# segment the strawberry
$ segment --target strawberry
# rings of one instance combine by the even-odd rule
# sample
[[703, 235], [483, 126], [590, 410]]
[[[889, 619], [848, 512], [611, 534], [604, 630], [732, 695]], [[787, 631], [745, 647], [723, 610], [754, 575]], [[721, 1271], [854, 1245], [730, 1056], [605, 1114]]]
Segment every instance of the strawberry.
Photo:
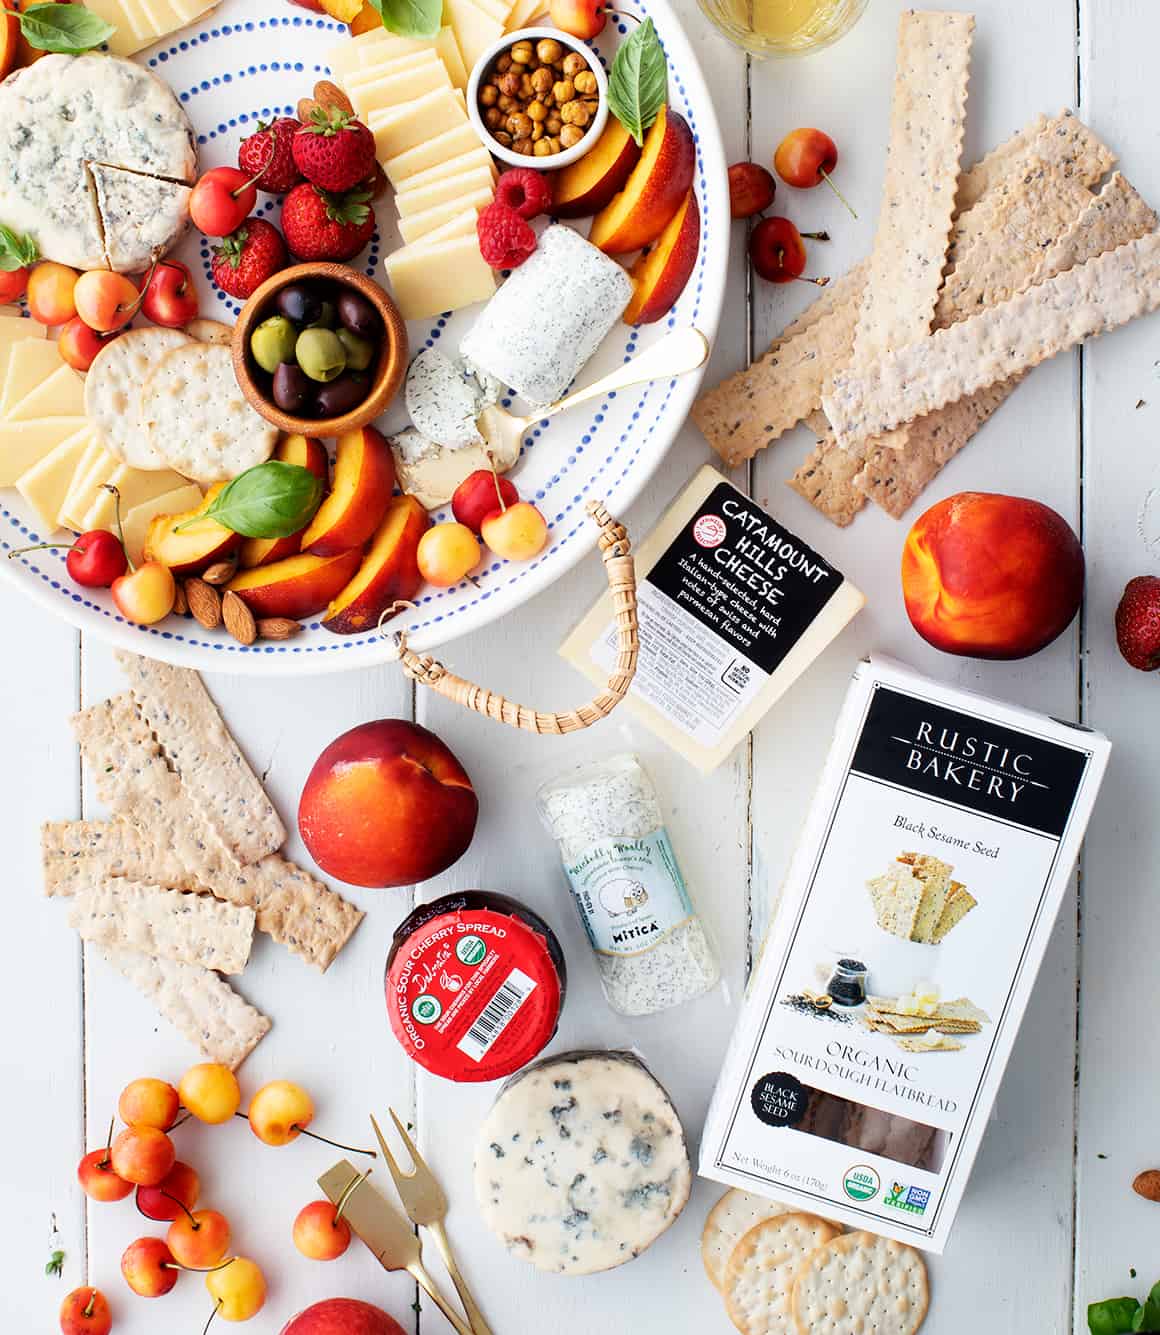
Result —
[[1115, 625], [1117, 644], [1124, 659], [1133, 667], [1145, 671], [1160, 669], [1160, 576], [1136, 576], [1128, 582], [1115, 613]]
[[345, 261], [354, 257], [366, 244], [375, 229], [375, 214], [370, 206], [371, 190], [367, 184], [343, 194], [335, 194], [304, 182], [290, 192], [283, 201], [282, 225], [287, 244], [292, 254], [302, 260], [328, 260]]
[[337, 106], [315, 106], [309, 118], [294, 135], [292, 147], [294, 160], [301, 174], [314, 184], [328, 191], [343, 192], [366, 180], [374, 173], [376, 157], [374, 137], [368, 128], [348, 112]]
[[238, 299], [246, 299], [270, 276], [287, 265], [287, 250], [282, 234], [268, 221], [251, 216], [233, 233], [225, 238], [213, 251], [212, 274], [214, 281], [221, 290]]
[[253, 181], [258, 188], [268, 193], [283, 194], [291, 189], [303, 179], [294, 159], [293, 150], [293, 137], [301, 127], [301, 122], [292, 117], [280, 117], [271, 122], [259, 121], [257, 130], [242, 141], [238, 151], [238, 165]]

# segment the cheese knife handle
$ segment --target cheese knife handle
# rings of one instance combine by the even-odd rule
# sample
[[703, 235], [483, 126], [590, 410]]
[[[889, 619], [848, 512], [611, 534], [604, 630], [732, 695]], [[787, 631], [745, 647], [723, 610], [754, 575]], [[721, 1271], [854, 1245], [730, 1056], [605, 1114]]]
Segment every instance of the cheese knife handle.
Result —
[[415, 1261], [405, 1267], [408, 1271], [435, 1303], [459, 1335], [473, 1335], [472, 1331], [450, 1306], [438, 1291], [433, 1281], [421, 1262]]
[[617, 369], [590, 385], [569, 395], [545, 409], [530, 415], [529, 422], [548, 418], [562, 411], [613, 391], [654, 380], [675, 377], [697, 369], [707, 361], [710, 349], [706, 336], [694, 327], [686, 327], [671, 332]]
[[469, 1324], [474, 1335], [493, 1335], [474, 1299], [466, 1282], [461, 1273], [452, 1253], [445, 1229], [441, 1221], [436, 1221], [427, 1226], [435, 1242], [467, 1316]]

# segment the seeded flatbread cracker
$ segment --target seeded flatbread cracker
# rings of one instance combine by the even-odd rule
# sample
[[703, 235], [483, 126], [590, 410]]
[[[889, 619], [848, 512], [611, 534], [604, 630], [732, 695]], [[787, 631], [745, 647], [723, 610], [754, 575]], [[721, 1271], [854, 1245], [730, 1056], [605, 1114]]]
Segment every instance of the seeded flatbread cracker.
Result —
[[141, 391], [141, 417], [154, 447], [167, 466], [202, 485], [231, 478], [271, 457], [277, 438], [277, 430], [252, 408], [243, 395], [233, 371], [231, 349], [227, 346], [198, 342], [187, 338], [185, 344], [169, 352], [152, 370]]
[[182, 330], [156, 327], [125, 332], [105, 345], [93, 360], [85, 379], [85, 413], [99, 432], [102, 443], [112, 455], [133, 467], [153, 471], [169, 467], [143, 422], [141, 388], [163, 358], [171, 352], [193, 342]]
[[940, 1033], [928, 1034], [896, 1038], [895, 1041], [898, 1047], [907, 1052], [916, 1053], [951, 1051], [963, 1050], [966, 1045], [951, 1037], [945, 1036]]
[[42, 825], [41, 840], [45, 893], [49, 896], [70, 896], [86, 884], [109, 877], [123, 877], [133, 880], [149, 880], [169, 888], [192, 890], [203, 889], [168, 846], [157, 846], [154, 841], [126, 819], [108, 821], [74, 821], [48, 822]]
[[792, 1313], [797, 1335], [912, 1335], [921, 1327], [930, 1303], [926, 1267], [919, 1253], [906, 1245], [866, 1232], [854, 1232], [830, 1240], [807, 1257], [792, 1286]]
[[1043, 252], [1035, 278], [1039, 280], [1064, 272], [1104, 252], [1156, 230], [1158, 223], [1157, 214], [1122, 175], [1116, 172], [1097, 195], [1090, 198], [1087, 207], [1065, 234]]
[[840, 1231], [827, 1221], [808, 1213], [791, 1212], [760, 1222], [746, 1232], [734, 1247], [726, 1266], [722, 1287], [727, 1312], [735, 1327], [745, 1335], [793, 1335], [791, 1300], [794, 1279], [808, 1255], [839, 1235]]
[[923, 892], [923, 883], [903, 865], [895, 864], [884, 875], [867, 882], [878, 925], [882, 930], [906, 940], [911, 939]]
[[823, 396], [823, 407], [840, 443], [878, 435], [983, 388], [1010, 378], [1089, 338], [1093, 338], [1160, 308], [1160, 234], [1153, 233], [1091, 260], [922, 341], [883, 356], [868, 372], [851, 371], [836, 377], [832, 391]]
[[733, 1249], [743, 1234], [760, 1222], [792, 1212], [793, 1207], [735, 1188], [725, 1192], [710, 1211], [702, 1234], [701, 1253], [707, 1275], [716, 1288], [722, 1289], [726, 1266]]
[[964, 997], [940, 1003], [936, 1014], [941, 1019], [951, 1020], [955, 1019], [976, 1021], [980, 1023], [990, 1023], [990, 1018], [986, 1012]]
[[931, 941], [931, 933], [938, 921], [945, 903], [950, 875], [953, 868], [948, 864], [927, 854], [904, 853], [897, 858], [898, 862], [911, 867], [915, 877], [922, 882], [923, 892], [911, 934], [911, 940], [927, 943]]
[[952, 882], [943, 910], [931, 934], [932, 943], [940, 943], [953, 928], [977, 905], [977, 901], [960, 883]]
[[787, 482], [788, 486], [838, 526], [848, 526], [866, 501], [865, 495], [855, 487], [854, 483], [862, 468], [862, 461], [850, 453], [837, 447], [830, 438], [818, 442], [805, 461]]
[[157, 738], [171, 767], [180, 777], [185, 792], [202, 812], [204, 822], [212, 827], [238, 860], [248, 864], [281, 847], [286, 839], [286, 829], [257, 778], [235, 742], [197, 672], [121, 651], [116, 656], [130, 683], [130, 689], [141, 715]]
[[184, 326], [185, 333], [198, 342], [225, 345], [232, 344], [233, 327], [223, 322], [199, 316]]
[[161, 1014], [199, 1050], [205, 1059], [236, 1069], [271, 1028], [270, 1020], [236, 993], [226, 981], [209, 969], [122, 950], [104, 949], [102, 953], [108, 962], [150, 1000]]

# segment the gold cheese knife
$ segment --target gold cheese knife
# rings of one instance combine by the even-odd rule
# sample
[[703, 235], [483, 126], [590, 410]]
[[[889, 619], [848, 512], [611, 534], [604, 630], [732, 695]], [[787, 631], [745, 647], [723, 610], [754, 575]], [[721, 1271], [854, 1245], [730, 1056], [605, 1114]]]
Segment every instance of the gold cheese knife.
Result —
[[380, 1193], [366, 1181], [368, 1174], [359, 1172], [343, 1158], [318, 1178], [318, 1185], [333, 1204], [343, 1203], [342, 1213], [350, 1227], [373, 1253], [381, 1265], [389, 1271], [406, 1270], [436, 1304], [459, 1335], [473, 1335], [472, 1331], [442, 1296], [422, 1263], [420, 1242], [410, 1225]]

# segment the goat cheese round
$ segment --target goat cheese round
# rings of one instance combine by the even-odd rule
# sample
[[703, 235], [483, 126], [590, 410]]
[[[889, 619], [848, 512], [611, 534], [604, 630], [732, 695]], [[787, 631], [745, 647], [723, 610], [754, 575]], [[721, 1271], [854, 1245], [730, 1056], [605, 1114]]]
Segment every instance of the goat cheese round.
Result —
[[504, 1087], [479, 1131], [474, 1160], [475, 1193], [483, 1220], [512, 1253], [544, 1271], [577, 1276], [614, 1268], [638, 1256], [677, 1219], [689, 1198], [692, 1176], [686, 1141], [678, 1115], [662, 1086], [631, 1053], [607, 1051], [570, 1053], [546, 1059], [512, 1078]]
[[[90, 52], [79, 56], [51, 54], [11, 74], [0, 85], [0, 217], [7, 226], [34, 237], [43, 257], [82, 268], [104, 267], [111, 259], [105, 238], [114, 239], [117, 262], [126, 248], [136, 269], [149, 261], [132, 242], [132, 229], [148, 222], [151, 243], [165, 247], [180, 234], [188, 215], [184, 193], [170, 187], [165, 205], [172, 215], [172, 227], [158, 230], [157, 197], [162, 183], [189, 183], [196, 177], [196, 154], [190, 122], [169, 87], [145, 67], [113, 56]], [[137, 174], [141, 181], [119, 179], [118, 203], [112, 214], [109, 191], [99, 191], [92, 177], [93, 164]]]

